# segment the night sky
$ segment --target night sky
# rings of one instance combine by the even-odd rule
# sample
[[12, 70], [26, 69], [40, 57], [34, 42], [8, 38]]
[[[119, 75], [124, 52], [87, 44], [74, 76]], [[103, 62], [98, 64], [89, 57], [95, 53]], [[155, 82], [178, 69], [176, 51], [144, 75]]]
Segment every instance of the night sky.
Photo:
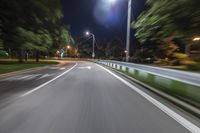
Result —
[[[126, 31], [127, 8], [127, 4], [128, 0], [115, 0], [118, 2], [114, 4], [108, 4], [107, 1], [109, 0], [61, 0], [63, 8], [64, 14], [64, 23], [67, 24], [71, 25], [71, 31], [74, 38], [84, 36], [84, 31], [88, 30], [95, 34], [96, 36], [97, 41], [108, 41], [116, 37], [120, 37], [123, 41], [125, 41]], [[135, 19], [140, 13], [142, 11], [145, 9], [145, 0], [133, 0], [132, 9], [132, 19]]]

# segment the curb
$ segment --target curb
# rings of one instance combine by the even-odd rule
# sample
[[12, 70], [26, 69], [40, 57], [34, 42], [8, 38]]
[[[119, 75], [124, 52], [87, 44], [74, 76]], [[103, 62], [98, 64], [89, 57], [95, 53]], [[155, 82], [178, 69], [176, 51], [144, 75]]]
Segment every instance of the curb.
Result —
[[186, 111], [190, 113], [199, 118], [200, 118], [200, 110], [197, 108], [191, 105], [176, 98], [170, 95], [163, 92], [152, 87], [148, 85], [143, 83], [144, 82], [138, 81], [138, 80], [131, 77], [126, 74], [123, 73], [119, 71], [109, 67], [105, 66], [101, 64], [99, 65], [101, 65], [109, 69], [110, 69], [126, 78], [140, 85], [154, 93], [155, 93], [165, 99], [166, 99], [176, 105], [180, 107]]

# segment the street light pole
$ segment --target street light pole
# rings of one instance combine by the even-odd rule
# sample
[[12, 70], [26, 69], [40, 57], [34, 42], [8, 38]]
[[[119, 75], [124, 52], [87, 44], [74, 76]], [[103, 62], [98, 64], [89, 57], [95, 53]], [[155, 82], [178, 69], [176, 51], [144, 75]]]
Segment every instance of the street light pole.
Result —
[[92, 58], [95, 58], [95, 35], [94, 34], [87, 31], [86, 34], [87, 36], [91, 35], [93, 40], [93, 47], [92, 54]]
[[95, 58], [95, 36], [96, 35], [92, 34], [93, 38], [93, 47], [92, 58]]
[[130, 54], [130, 33], [131, 27], [130, 29], [131, 23], [131, 11], [132, 7], [131, 9], [132, 5], [132, 0], [129, 0], [128, 3], [128, 9], [127, 24], [127, 31], [126, 46], [126, 52], [127, 50], [126, 55], [126, 62], [130, 61], [129, 60]]

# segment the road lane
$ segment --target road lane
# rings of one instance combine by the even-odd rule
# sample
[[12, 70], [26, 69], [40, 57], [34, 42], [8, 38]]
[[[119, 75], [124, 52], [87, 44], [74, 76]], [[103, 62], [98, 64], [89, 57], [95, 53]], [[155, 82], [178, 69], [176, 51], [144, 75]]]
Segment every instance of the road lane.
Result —
[[0, 109], [0, 132], [5, 133], [79, 133], [188, 133], [189, 131], [173, 119], [136, 92], [104, 70], [93, 63], [83, 62], [85, 63], [79, 63], [77, 67], [68, 73], [37, 91], [18, 100]]
[[[68, 69], [72, 67], [75, 63], [71, 62], [66, 62], [64, 63], [59, 65], [46, 67], [44, 69], [27, 72], [20, 74], [11, 75], [2, 77], [0, 77], [0, 107], [6, 103], [11, 102], [9, 101], [14, 100], [20, 96], [21, 94], [31, 90], [36, 87], [56, 77], [61, 74]], [[64, 68], [66, 69], [63, 69]]]

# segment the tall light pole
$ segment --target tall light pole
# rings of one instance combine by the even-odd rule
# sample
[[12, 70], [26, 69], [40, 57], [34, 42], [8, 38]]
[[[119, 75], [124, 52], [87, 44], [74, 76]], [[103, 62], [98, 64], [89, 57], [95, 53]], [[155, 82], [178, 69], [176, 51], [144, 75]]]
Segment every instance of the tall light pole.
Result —
[[132, 0], [129, 0], [128, 3], [128, 9], [127, 24], [127, 31], [126, 46], [126, 52], [127, 50], [126, 55], [126, 62], [130, 61], [129, 60], [130, 54], [130, 34], [131, 26], [130, 28], [131, 24], [131, 18], [132, 4]]
[[[130, 37], [131, 23], [131, 18], [132, 4], [132, 0], [128, 0], [128, 8], [127, 23], [127, 31], [126, 35], [127, 33], [126, 38], [126, 62], [128, 62], [130, 57]], [[107, 0], [109, 4], [113, 4], [116, 3], [117, 0]]]
[[92, 54], [92, 58], [95, 58], [95, 35], [94, 34], [89, 32], [88, 30], [85, 34], [88, 36], [90, 36], [91, 34], [93, 41], [93, 47]]

